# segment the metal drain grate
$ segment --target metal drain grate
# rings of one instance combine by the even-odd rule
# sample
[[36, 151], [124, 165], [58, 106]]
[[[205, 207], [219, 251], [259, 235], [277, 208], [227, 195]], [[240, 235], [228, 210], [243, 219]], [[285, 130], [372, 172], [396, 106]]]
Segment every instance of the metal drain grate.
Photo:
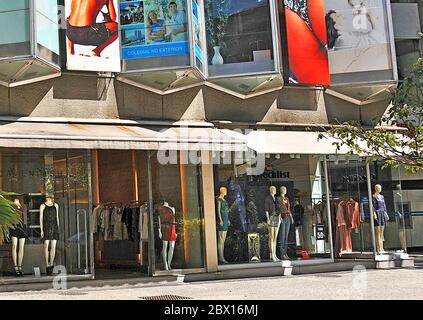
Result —
[[191, 300], [192, 298], [175, 295], [160, 295], [158, 296], [152, 296], [144, 297], [140, 297], [140, 299], [144, 300], [157, 301], [161, 301], [166, 300], [164, 301], [169, 301], [174, 300], [172, 301], [179, 300]]
[[88, 293], [82, 292], [63, 292], [59, 293], [59, 295], [64, 296], [83, 296], [88, 295]]

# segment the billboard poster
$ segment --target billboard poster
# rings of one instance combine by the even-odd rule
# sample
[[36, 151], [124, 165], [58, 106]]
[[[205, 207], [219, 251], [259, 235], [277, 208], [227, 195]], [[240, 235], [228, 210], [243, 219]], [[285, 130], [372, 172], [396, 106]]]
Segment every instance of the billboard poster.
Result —
[[203, 28], [203, 25], [201, 17], [201, 10], [198, 4], [198, 0], [192, 0], [193, 22], [193, 27], [194, 47], [196, 62], [197, 67], [201, 70], [203, 70], [204, 60], [204, 55], [202, 38], [202, 34], [201, 32]]
[[324, 0], [279, 0], [279, 10], [284, 12], [287, 39], [290, 83], [309, 85], [329, 85], [330, 81], [328, 55], [327, 48], [327, 39], [325, 17]]
[[186, 2], [182, 0], [146, 0], [134, 1], [120, 0], [120, 7], [121, 37], [122, 56], [123, 60], [134, 59], [152, 58], [179, 55], [184, 55], [189, 53], [188, 28], [186, 6]]
[[121, 63], [118, 36], [118, 0], [65, 0], [65, 11], [67, 19], [66, 35], [67, 45], [67, 69], [72, 70], [106, 72], [121, 72]]
[[385, 6], [385, 0], [325, 0], [325, 4], [330, 70], [331, 75], [371, 71], [386, 70], [392, 69], [392, 61], [389, 37], [388, 22]]

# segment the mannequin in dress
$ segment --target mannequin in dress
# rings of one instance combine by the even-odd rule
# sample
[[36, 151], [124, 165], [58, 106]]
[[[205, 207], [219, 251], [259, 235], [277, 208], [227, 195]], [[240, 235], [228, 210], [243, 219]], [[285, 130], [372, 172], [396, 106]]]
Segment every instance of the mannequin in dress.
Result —
[[376, 236], [376, 248], [377, 252], [381, 253], [385, 252], [384, 249], [384, 232], [385, 226], [387, 219], [387, 213], [385, 201], [383, 195], [381, 195], [382, 187], [380, 184], [375, 185], [375, 190], [372, 201], [373, 201], [374, 213], [375, 228]]
[[58, 204], [54, 202], [54, 196], [48, 195], [45, 203], [40, 206], [40, 218], [41, 236], [44, 240], [44, 249], [46, 265], [46, 271], [47, 275], [51, 275], [53, 271], [56, 252], [56, 246], [59, 239], [59, 208]]
[[172, 269], [171, 264], [173, 257], [175, 247], [175, 243], [177, 238], [176, 229], [175, 207], [170, 207], [168, 203], [164, 202], [162, 206], [159, 209], [159, 237], [162, 241], [162, 257], [165, 268], [167, 271]]
[[217, 219], [218, 241], [218, 254], [219, 262], [224, 263], [228, 263], [224, 257], [224, 247], [226, 239], [228, 228], [230, 226], [229, 217], [229, 207], [225, 198], [227, 194], [227, 188], [221, 186], [220, 190], [220, 194], [218, 198], [217, 207]]
[[18, 276], [23, 276], [22, 264], [24, 256], [24, 250], [26, 239], [28, 238], [27, 231], [27, 209], [25, 205], [20, 202], [19, 198], [14, 198], [14, 207], [20, 214], [22, 222], [9, 232], [12, 240], [12, 258], [14, 265], [15, 274]]
[[281, 221], [279, 231], [279, 243], [281, 258], [285, 260], [289, 260], [289, 256], [287, 255], [287, 251], [288, 237], [291, 224], [293, 224], [293, 219], [291, 211], [290, 200], [286, 197], [287, 191], [287, 186], [281, 186], [280, 191], [280, 195], [277, 199], [279, 209], [281, 217]]
[[276, 192], [276, 187], [272, 185], [269, 189], [270, 193], [265, 199], [265, 211], [267, 220], [269, 236], [268, 242], [270, 255], [270, 259], [275, 262], [280, 260], [277, 258], [276, 253], [277, 237], [280, 224], [280, 215], [277, 208], [277, 202], [275, 198]]

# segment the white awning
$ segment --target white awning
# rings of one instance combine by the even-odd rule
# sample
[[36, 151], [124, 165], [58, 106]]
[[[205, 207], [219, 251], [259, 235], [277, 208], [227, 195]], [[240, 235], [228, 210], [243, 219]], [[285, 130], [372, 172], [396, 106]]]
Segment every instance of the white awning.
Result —
[[226, 151], [238, 151], [247, 149], [244, 139], [226, 135], [222, 130], [208, 127], [171, 127], [164, 128], [146, 127], [135, 125], [120, 125], [77, 123], [18, 122], [0, 122], [0, 147], [19, 148], [75, 149], [108, 149], [131, 150], [203, 150]]
[[305, 154], [318, 155], [341, 154], [347, 154], [350, 148], [343, 146], [339, 151], [333, 143], [337, 141], [337, 140], [326, 135], [323, 139], [319, 139], [319, 132], [295, 131], [266, 131], [262, 130], [245, 132], [247, 133], [245, 135], [231, 130], [223, 130], [225, 134], [230, 135], [234, 138], [244, 136], [248, 147], [260, 154]]

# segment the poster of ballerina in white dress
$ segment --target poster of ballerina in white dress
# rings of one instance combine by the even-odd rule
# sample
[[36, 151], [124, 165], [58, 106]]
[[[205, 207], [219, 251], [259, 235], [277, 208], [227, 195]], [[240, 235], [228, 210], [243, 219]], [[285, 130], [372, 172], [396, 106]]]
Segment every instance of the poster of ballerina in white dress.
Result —
[[369, 71], [384, 70], [392, 69], [392, 62], [391, 49], [385, 0], [325, 0], [326, 20], [329, 56], [330, 71], [331, 75]]

